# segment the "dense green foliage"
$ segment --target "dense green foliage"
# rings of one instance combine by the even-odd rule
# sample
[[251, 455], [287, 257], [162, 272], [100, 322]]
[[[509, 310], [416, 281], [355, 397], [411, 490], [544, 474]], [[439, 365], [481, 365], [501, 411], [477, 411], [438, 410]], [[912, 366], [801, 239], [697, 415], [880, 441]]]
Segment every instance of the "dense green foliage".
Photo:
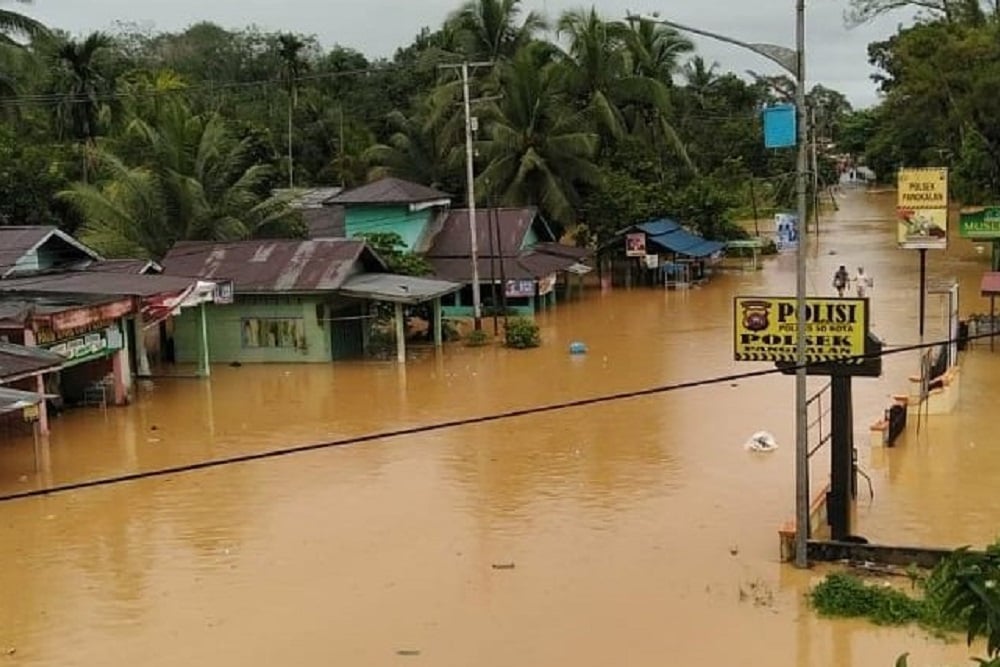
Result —
[[[767, 214], [794, 201], [794, 151], [768, 151], [762, 146], [760, 106], [788, 100], [793, 88], [786, 76], [753, 76], [750, 82], [696, 56], [690, 40], [660, 24], [612, 19], [587, 6], [549, 18], [524, 10], [520, 0], [468, 0], [437, 29], [425, 28], [391, 58], [374, 61], [349, 48], [321, 46], [314, 37], [249, 30], [231, 31], [203, 22], [176, 33], [153, 33], [125, 25], [113, 33], [72, 36], [30, 21], [19, 4], [0, 9], [0, 216], [10, 224], [49, 222], [80, 233], [106, 253], [158, 257], [176, 240], [301, 234], [302, 224], [272, 192], [282, 186], [356, 185], [387, 173], [431, 185], [465, 199], [464, 127], [459, 72], [441, 65], [488, 59], [495, 64], [472, 71], [476, 194], [481, 205], [538, 205], [552, 225], [584, 242], [602, 243], [626, 224], [657, 216], [674, 216], [714, 239], [741, 235], [727, 220], [735, 214]], [[835, 155], [854, 153], [887, 179], [899, 165], [952, 165], [957, 196], [986, 201], [1000, 194], [1000, 122], [991, 107], [1000, 86], [1000, 23], [995, 2], [973, 0], [851, 0], [855, 20], [864, 21], [906, 4], [925, 9], [917, 21], [869, 50], [885, 100], [877, 107], [854, 112], [842, 94], [817, 84], [808, 94], [819, 138], [821, 182], [833, 182]]]
[[[694, 56], [691, 41], [659, 24], [613, 20], [588, 7], [547, 18], [524, 10], [519, 0], [469, 0], [436, 30], [426, 28], [390, 59], [373, 61], [348, 48], [323, 48], [314, 37], [247, 30], [231, 31], [203, 22], [176, 33], [152, 33], [126, 25], [115, 32], [76, 36], [46, 29], [14, 10], [0, 12], [0, 64], [0, 214], [10, 223], [50, 222], [82, 235], [106, 254], [160, 257], [174, 241], [300, 234], [302, 224], [272, 192], [285, 186], [356, 185], [387, 173], [444, 189], [461, 201], [465, 194], [464, 127], [458, 71], [440, 64], [489, 59], [496, 64], [473, 71], [477, 192], [480, 205], [538, 205], [551, 223], [583, 240], [602, 240], [624, 225], [657, 215], [679, 216], [714, 238], [740, 233], [725, 221], [744, 196], [749, 177], [758, 179], [772, 206], [792, 192], [767, 185], [793, 168], [792, 152], [763, 150], [758, 107], [777, 98], [771, 81], [747, 82]], [[555, 31], [558, 42], [541, 38], [545, 26]], [[844, 120], [845, 107], [832, 122]]]
[[886, 98], [877, 108], [858, 112], [844, 121], [839, 139], [847, 149], [866, 155], [867, 162], [887, 181], [900, 166], [947, 166], [952, 168], [952, 192], [957, 199], [974, 203], [993, 203], [1000, 194], [1000, 117], [995, 112], [993, 101], [1000, 92], [1000, 4], [993, 0], [924, 0], [920, 2], [900, 0], [852, 0], [855, 20], [865, 21], [896, 8], [908, 6], [922, 10], [918, 20], [883, 42], [869, 45], [869, 60], [880, 69], [875, 79]]
[[[821, 615], [835, 617], [862, 617], [883, 625], [919, 624], [933, 631], [965, 632], [969, 646], [977, 639], [985, 639], [987, 658], [975, 662], [988, 667], [997, 667], [1000, 663], [1000, 541], [981, 552], [960, 549], [947, 556], [925, 577], [913, 572], [913, 580], [922, 595], [912, 596], [890, 586], [867, 583], [855, 576], [840, 572], [830, 574], [810, 592], [810, 599], [814, 607]], [[897, 662], [897, 667], [906, 667], [908, 658], [904, 654]]]
[[537, 347], [541, 345], [540, 329], [539, 325], [530, 319], [522, 317], [516, 317], [511, 319], [506, 323], [505, 330], [505, 346], [517, 349], [525, 349]]

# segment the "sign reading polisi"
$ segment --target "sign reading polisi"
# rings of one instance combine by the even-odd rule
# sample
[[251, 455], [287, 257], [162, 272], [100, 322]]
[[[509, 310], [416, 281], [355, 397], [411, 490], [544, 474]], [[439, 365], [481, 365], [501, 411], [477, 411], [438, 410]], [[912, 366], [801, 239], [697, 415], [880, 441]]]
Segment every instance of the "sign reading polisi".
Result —
[[[734, 302], [734, 354], [737, 361], [795, 362], [796, 358], [797, 309], [795, 297], [735, 297]], [[842, 361], [849, 363], [862, 363], [868, 328], [868, 299], [808, 298], [806, 308], [806, 362], [811, 363]]]

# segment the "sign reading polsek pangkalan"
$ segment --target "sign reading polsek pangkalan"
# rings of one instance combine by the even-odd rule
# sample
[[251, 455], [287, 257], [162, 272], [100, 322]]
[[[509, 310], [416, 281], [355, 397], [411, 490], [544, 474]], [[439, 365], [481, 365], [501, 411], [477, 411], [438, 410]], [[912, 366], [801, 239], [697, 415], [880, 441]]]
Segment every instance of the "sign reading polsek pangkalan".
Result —
[[[736, 297], [734, 301], [734, 356], [737, 361], [795, 362], [796, 358], [797, 330], [796, 299], [788, 297]], [[862, 363], [867, 335], [867, 299], [808, 298], [806, 309], [806, 363], [823, 363], [835, 361]]]
[[897, 240], [901, 247], [909, 249], [945, 249], [947, 244], [948, 204], [948, 170], [944, 168], [917, 168], [913, 169], [901, 169], [898, 174], [897, 201]]

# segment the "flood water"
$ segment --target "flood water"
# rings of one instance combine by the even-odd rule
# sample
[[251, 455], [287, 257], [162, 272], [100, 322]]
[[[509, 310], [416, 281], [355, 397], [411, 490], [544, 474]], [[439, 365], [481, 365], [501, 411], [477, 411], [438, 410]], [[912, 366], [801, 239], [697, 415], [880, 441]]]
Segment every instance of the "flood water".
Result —
[[[793, 514], [793, 379], [770, 376], [669, 393], [0, 504], [0, 652], [0, 662], [16, 665], [213, 665], [426, 665], [445, 666], [656, 665], [887, 666], [907, 650], [913, 666], [966, 663], [964, 642], [945, 643], [916, 629], [878, 629], [860, 622], [818, 620], [803, 597], [818, 575], [778, 564], [777, 528]], [[676, 293], [655, 289], [597, 291], [542, 316], [544, 345], [531, 351], [450, 346], [440, 355], [420, 351], [404, 368], [383, 361], [327, 365], [214, 367], [211, 381], [159, 379], [141, 384], [130, 408], [73, 411], [54, 421], [46, 470], [36, 474], [30, 441], [0, 445], [0, 489], [2, 493], [591, 396], [765, 368], [731, 361], [732, 296], [794, 293], [794, 255], [767, 260], [763, 272], [718, 274], [706, 287]], [[873, 479], [874, 501], [862, 480], [857, 532], [879, 542], [953, 546], [991, 542], [1000, 505], [991, 472], [1000, 460], [986, 405], [1000, 388], [1000, 355], [981, 343], [965, 356], [960, 411], [931, 420], [892, 449], [869, 452], [868, 428], [917, 369], [916, 352], [886, 357], [883, 378], [855, 380], [856, 435], [861, 466]], [[895, 249], [891, 198], [850, 191], [826, 221], [810, 259], [810, 293], [827, 294], [836, 265], [863, 266], [874, 276], [874, 329], [892, 346], [917, 342], [917, 253]], [[957, 238], [948, 254], [929, 252], [929, 276], [961, 280], [963, 313], [986, 311], [977, 287], [988, 258]], [[761, 428], [772, 432], [781, 446], [772, 454], [748, 454], [741, 443]], [[928, 334], [943, 332], [940, 303], [928, 301]], [[574, 339], [587, 343], [589, 355], [571, 358], [566, 349]]]

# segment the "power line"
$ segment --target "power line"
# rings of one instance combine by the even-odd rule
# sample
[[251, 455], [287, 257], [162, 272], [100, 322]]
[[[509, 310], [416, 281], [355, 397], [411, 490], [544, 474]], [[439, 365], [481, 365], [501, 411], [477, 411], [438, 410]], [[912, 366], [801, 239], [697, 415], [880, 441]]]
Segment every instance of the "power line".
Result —
[[[726, 375], [710, 378], [656, 386], [642, 389], [513, 410], [487, 415], [457, 419], [425, 425], [379, 432], [319, 443], [315, 443], [203, 461], [158, 469], [100, 478], [31, 490], [0, 496], [0, 503], [167, 476], [256, 461], [387, 439], [416, 435], [465, 426], [474, 425], [643, 397], [786, 373], [796, 370], [798, 366], [792, 366], [782, 369], [775, 368]], [[861, 361], [915, 350], [940, 347], [957, 341], [950, 338], [933, 342], [923, 343], [872, 354], [858, 355], [843, 358], [842, 362]], [[993, 333], [962, 337], [969, 341], [993, 337]]]

